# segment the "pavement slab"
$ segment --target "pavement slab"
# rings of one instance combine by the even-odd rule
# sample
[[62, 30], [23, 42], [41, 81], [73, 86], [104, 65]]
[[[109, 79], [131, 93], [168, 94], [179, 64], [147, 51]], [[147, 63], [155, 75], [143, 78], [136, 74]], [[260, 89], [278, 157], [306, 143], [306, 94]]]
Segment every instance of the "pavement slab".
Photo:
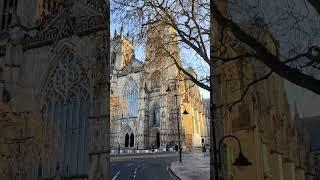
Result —
[[192, 153], [187, 152], [189, 153], [184, 153], [182, 158], [182, 162], [176, 161], [172, 162], [170, 167], [173, 173], [177, 176], [182, 180], [209, 180], [210, 178], [210, 159], [209, 152], [204, 153], [202, 152], [190, 152]]

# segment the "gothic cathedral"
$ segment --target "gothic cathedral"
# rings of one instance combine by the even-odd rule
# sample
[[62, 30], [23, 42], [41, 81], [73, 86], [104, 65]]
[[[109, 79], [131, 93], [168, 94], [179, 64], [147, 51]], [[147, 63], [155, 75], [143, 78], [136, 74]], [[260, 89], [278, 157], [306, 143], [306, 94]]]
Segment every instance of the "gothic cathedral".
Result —
[[[203, 98], [200, 96], [199, 87], [194, 85], [178, 68], [181, 64], [179, 56], [179, 49], [174, 29], [165, 25], [162, 21], [148, 27], [147, 38], [145, 49], [145, 60], [142, 61], [135, 58], [133, 41], [128, 32], [126, 36], [122, 26], [119, 34], [115, 31], [111, 41], [111, 51], [110, 49], [112, 71], [111, 72], [111, 148], [116, 149], [147, 149], [153, 147], [161, 149], [178, 143], [178, 125], [179, 127], [183, 147], [200, 147], [204, 141], [206, 125], [205, 120]], [[196, 76], [195, 72], [192, 68], [188, 68], [187, 71]]]

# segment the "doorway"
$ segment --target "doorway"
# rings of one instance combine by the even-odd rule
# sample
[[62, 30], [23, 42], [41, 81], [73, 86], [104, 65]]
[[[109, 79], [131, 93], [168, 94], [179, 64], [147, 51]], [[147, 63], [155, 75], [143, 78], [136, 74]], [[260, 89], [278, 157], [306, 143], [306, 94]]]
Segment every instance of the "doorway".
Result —
[[125, 136], [125, 147], [128, 147], [129, 143], [129, 136], [128, 132]]
[[134, 145], [134, 135], [135, 134], [131, 133], [130, 138], [130, 147], [133, 147]]
[[159, 149], [160, 145], [160, 134], [161, 133], [157, 132], [156, 139], [156, 147], [158, 147]]

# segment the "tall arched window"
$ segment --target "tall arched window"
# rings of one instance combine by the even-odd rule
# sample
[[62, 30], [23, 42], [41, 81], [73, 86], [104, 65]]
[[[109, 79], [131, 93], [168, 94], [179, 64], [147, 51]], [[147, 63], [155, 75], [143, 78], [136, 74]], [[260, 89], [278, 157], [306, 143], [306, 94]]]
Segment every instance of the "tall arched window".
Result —
[[[89, 159], [88, 153], [89, 133], [89, 127], [88, 121], [90, 106], [88, 89], [89, 83], [85, 70], [78, 59], [75, 58], [72, 53], [67, 52], [50, 73], [45, 89], [43, 97], [43, 106], [42, 111], [43, 115], [49, 123], [47, 124], [55, 124], [58, 128], [51, 132], [52, 136], [49, 137], [54, 138], [60, 137], [57, 141], [56, 157], [49, 159], [45, 166], [43, 176], [48, 177], [52, 176], [56, 173], [55, 167], [59, 164], [62, 175], [72, 175], [87, 174]], [[49, 142], [56, 142], [52, 139], [49, 139]]]
[[157, 104], [156, 103], [153, 107], [152, 114], [152, 121], [153, 125], [158, 126], [160, 125], [160, 106]]
[[133, 147], [134, 145], [134, 135], [135, 134], [131, 133], [130, 138], [130, 147]]
[[156, 71], [152, 73], [151, 78], [151, 90], [155, 90], [160, 88], [161, 76], [160, 71]]
[[115, 65], [116, 61], [116, 52], [112, 52], [111, 59], [110, 57], [111, 61], [111, 67], [112, 69]]
[[138, 90], [137, 86], [135, 82], [132, 78], [129, 78], [125, 84], [124, 88], [123, 89], [123, 96], [125, 100], [127, 103], [127, 112], [125, 112], [125, 114], [127, 113], [129, 117], [137, 117], [138, 115]]

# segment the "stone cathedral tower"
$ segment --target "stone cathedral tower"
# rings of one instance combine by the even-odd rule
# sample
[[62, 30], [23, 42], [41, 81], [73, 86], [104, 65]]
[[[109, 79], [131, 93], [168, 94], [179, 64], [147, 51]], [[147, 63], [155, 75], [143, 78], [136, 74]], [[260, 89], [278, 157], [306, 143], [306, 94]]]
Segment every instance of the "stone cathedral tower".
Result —
[[[183, 135], [181, 123], [181, 116], [177, 114], [177, 109], [181, 103], [180, 101], [181, 87], [179, 80], [182, 78], [175, 63], [180, 64], [180, 59], [179, 54], [178, 43], [176, 39], [176, 32], [173, 28], [166, 25], [163, 20], [159, 20], [156, 24], [149, 25], [147, 34], [146, 55], [146, 75], [149, 79], [150, 86], [149, 87], [150, 92], [146, 95], [150, 108], [146, 116], [147, 121], [146, 121], [149, 126], [148, 130], [151, 135], [148, 142], [152, 144], [152, 143], [157, 140], [157, 134], [159, 131], [161, 144], [165, 144], [167, 142], [175, 142], [178, 140], [177, 121], [177, 117], [180, 122], [180, 127], [181, 135]], [[154, 113], [151, 113], [157, 108], [161, 109], [160, 127], [156, 128], [153, 124], [153, 119]], [[168, 87], [170, 88], [171, 92], [167, 92]]]

